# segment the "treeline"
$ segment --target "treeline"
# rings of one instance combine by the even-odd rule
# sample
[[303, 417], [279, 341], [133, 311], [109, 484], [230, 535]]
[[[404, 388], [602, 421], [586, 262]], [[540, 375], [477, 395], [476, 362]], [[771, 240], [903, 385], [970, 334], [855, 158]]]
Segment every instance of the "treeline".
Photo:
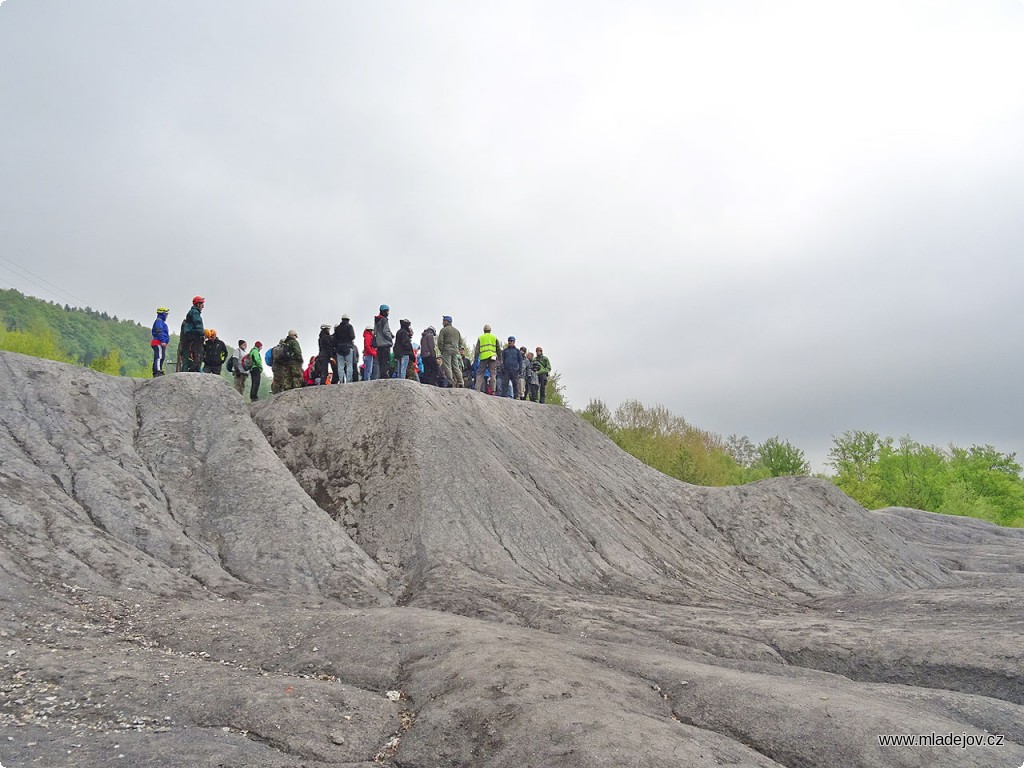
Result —
[[[948, 449], [920, 444], [907, 437], [897, 440], [870, 432], [848, 431], [834, 438], [828, 464], [836, 473], [821, 475], [869, 509], [903, 506], [947, 514], [972, 516], [1007, 526], [1024, 527], [1024, 480], [1014, 454], [1004, 454], [989, 446], [973, 446], [966, 449], [950, 445]], [[579, 414], [628, 453], [665, 474], [692, 484], [711, 486], [737, 485], [769, 477], [810, 474], [810, 467], [801, 449], [777, 436], [756, 444], [744, 436], [731, 435], [727, 438], [695, 427], [660, 405], [646, 406], [630, 399], [612, 412], [603, 401], [593, 400]]]
[[865, 431], [848, 431], [834, 438], [829, 454], [829, 464], [837, 473], [829, 479], [866, 507], [872, 509], [890, 506], [903, 506], [948, 514], [976, 517], [1007, 526], [1024, 527], [1024, 481], [1021, 476], [1022, 468], [1013, 453], [1005, 454], [988, 445], [963, 448], [953, 445], [945, 449], [919, 443], [906, 436], [896, 439]]
[[[0, 290], [0, 349], [86, 366], [111, 375], [146, 377], [150, 375], [152, 363], [150, 328], [133, 321], [120, 319], [87, 307], [83, 309], [50, 302], [24, 295], [13, 289]], [[170, 349], [177, 349], [177, 335], [172, 338]]]
[[802, 451], [787, 441], [774, 437], [756, 445], [745, 436], [731, 436], [725, 439], [716, 434], [690, 425], [685, 419], [668, 411], [663, 405], [646, 406], [634, 400], [627, 400], [613, 412], [601, 400], [592, 400], [579, 415], [608, 436], [625, 451], [665, 474], [693, 484], [713, 486], [735, 485], [775, 476], [809, 474], [810, 467]]

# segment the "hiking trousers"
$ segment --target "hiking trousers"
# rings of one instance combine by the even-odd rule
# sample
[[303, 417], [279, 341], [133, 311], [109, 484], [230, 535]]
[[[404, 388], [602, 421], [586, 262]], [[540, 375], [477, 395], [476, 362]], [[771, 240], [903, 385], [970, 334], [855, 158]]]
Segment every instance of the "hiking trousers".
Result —
[[183, 335], [181, 343], [184, 350], [182, 357], [182, 363], [186, 372], [201, 372], [203, 361], [203, 342], [204, 338], [202, 333], [189, 332]]
[[463, 362], [460, 354], [457, 351], [453, 352], [442, 352], [442, 367], [446, 378], [451, 386], [461, 388], [465, 386], [463, 374]]
[[506, 383], [500, 394], [514, 399], [518, 399], [518, 393], [520, 390], [520, 379], [517, 372], [506, 373]]
[[497, 358], [492, 358], [488, 360], [481, 360], [478, 367], [476, 379], [476, 391], [483, 392], [486, 379], [484, 371], [485, 365], [490, 374], [489, 376], [490, 386], [492, 392], [496, 391], [497, 379]]
[[253, 368], [250, 373], [251, 377], [250, 398], [250, 402], [255, 402], [258, 400], [258, 396], [261, 380], [261, 370], [258, 368]]
[[391, 373], [390, 366], [390, 362], [391, 346], [382, 346], [377, 348], [377, 354], [373, 374], [374, 380], [390, 378]]
[[164, 359], [165, 361], [166, 344], [161, 343], [159, 344], [154, 344], [152, 348], [154, 353], [153, 370], [153, 378], [163, 375]]

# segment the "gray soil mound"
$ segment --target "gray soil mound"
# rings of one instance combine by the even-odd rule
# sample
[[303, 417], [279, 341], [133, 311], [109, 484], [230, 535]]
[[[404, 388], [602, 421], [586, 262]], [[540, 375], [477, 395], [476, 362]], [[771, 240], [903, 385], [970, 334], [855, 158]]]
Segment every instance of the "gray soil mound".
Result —
[[[1024, 532], [901, 508], [869, 513], [824, 481], [794, 477], [727, 489], [698, 488], [671, 480], [631, 458], [566, 410], [392, 381], [296, 390], [250, 407], [217, 377], [187, 374], [137, 382], [0, 352], [0, 734], [0, 763], [6, 766], [399, 766], [405, 768], [492, 766], [1020, 766], [1024, 759]], [[887, 734], [934, 736], [934, 746], [880, 746]]]

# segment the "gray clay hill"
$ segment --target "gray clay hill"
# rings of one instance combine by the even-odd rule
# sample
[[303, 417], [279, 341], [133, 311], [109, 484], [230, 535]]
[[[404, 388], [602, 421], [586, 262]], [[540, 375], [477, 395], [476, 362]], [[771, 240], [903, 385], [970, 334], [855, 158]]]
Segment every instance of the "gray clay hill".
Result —
[[[217, 377], [182, 373], [147, 382], [0, 352], [0, 762], [5, 768], [109, 766], [494, 768], [980, 766], [1019, 768], [1024, 757], [1024, 532], [912, 510], [866, 511], [824, 480], [790, 477], [722, 490], [685, 485], [640, 464], [568, 410], [392, 381], [295, 390], [251, 407]], [[966, 734], [1001, 745], [880, 747], [879, 734]]]

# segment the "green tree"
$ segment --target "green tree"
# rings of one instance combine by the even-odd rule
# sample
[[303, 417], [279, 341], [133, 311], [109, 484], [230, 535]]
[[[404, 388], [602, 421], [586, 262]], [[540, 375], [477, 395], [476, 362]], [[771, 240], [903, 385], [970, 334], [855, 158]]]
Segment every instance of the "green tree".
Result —
[[749, 471], [740, 465], [730, 453], [721, 437], [711, 432], [698, 429], [688, 425], [682, 436], [681, 443], [677, 451], [676, 461], [670, 474], [684, 481], [699, 485], [718, 486], [740, 484], [756, 478], [752, 477]]
[[896, 440], [870, 432], [850, 431], [833, 438], [834, 445], [829, 454], [831, 464], [838, 474], [830, 479], [864, 506], [874, 509], [890, 506], [904, 506], [955, 515], [968, 515], [1004, 525], [1024, 526], [1024, 480], [1014, 454], [1003, 454], [991, 446], [975, 446], [965, 449], [952, 445], [945, 449], [919, 443], [908, 436]]
[[751, 468], [756, 464], [759, 457], [757, 446], [746, 436], [740, 436], [733, 434], [726, 439], [725, 448], [739, 466], [747, 469]]
[[881, 496], [888, 506], [901, 506], [933, 511], [941, 506], [943, 490], [948, 481], [945, 475], [946, 470], [944, 457], [939, 449], [918, 443], [907, 436], [902, 436], [895, 447], [890, 439], [880, 447], [877, 468]]
[[836, 470], [838, 474], [831, 480], [846, 493], [866, 507], [875, 508], [881, 498], [880, 481], [878, 475], [878, 466], [879, 452], [883, 447], [891, 445], [891, 438], [883, 441], [877, 433], [857, 430], [849, 430], [837, 437], [833, 435], [833, 446], [829, 451], [827, 463]]
[[554, 405], [569, 406], [564, 394], [564, 387], [561, 382], [560, 372], [552, 371], [548, 378], [545, 393], [545, 403]]
[[589, 423], [600, 431], [606, 434], [611, 434], [613, 427], [613, 417], [611, 412], [607, 405], [600, 399], [591, 399], [585, 409], [579, 414], [581, 418]]
[[965, 497], [971, 499], [972, 507], [968, 514], [1005, 525], [1024, 525], [1024, 481], [1021, 477], [1022, 467], [1016, 462], [1015, 455], [1001, 453], [992, 446], [975, 446], [965, 449], [949, 446], [946, 475], [949, 481], [939, 511], [951, 512]]
[[119, 350], [113, 349], [104, 352], [100, 355], [96, 357], [90, 362], [88, 367], [94, 370], [114, 376], [118, 376], [122, 375], [122, 364]]
[[56, 336], [51, 330], [43, 330], [36, 332], [18, 331], [0, 327], [0, 349], [41, 358], [67, 363], [75, 363], [74, 359], [57, 342]]
[[782, 440], [777, 436], [766, 440], [757, 446], [758, 459], [756, 464], [761, 467], [772, 477], [796, 475], [808, 475], [810, 471], [810, 464], [805, 460], [803, 451], [793, 445], [787, 440]]
[[643, 462], [665, 474], [690, 483], [705, 485], [723, 485], [741, 483], [747, 480], [747, 473], [728, 452], [725, 442], [716, 434], [693, 427], [682, 418], [661, 405], [647, 406], [635, 400], [626, 400], [612, 413], [602, 400], [591, 400], [586, 409], [579, 413], [581, 417], [609, 436], [621, 448]]

